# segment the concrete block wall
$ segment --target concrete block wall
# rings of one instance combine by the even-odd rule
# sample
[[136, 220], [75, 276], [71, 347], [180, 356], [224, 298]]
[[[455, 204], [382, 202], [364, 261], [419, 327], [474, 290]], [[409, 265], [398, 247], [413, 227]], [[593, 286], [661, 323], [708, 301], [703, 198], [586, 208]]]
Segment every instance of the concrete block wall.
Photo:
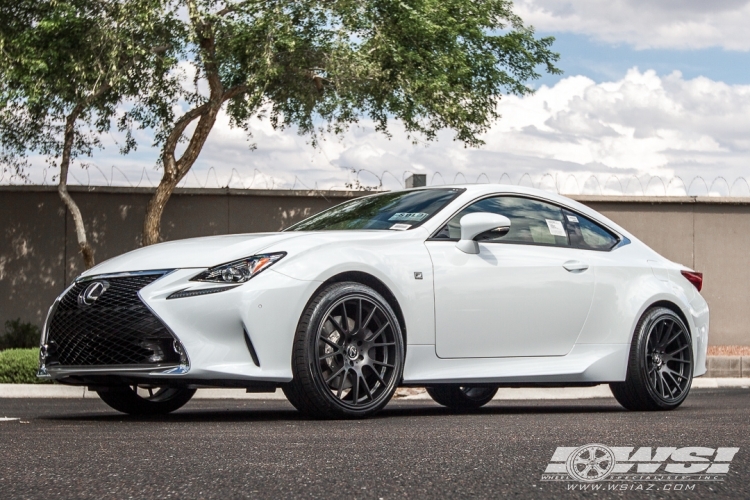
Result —
[[709, 356], [707, 359], [707, 371], [706, 376], [713, 378], [738, 378], [736, 377], [750, 378], [750, 356]]
[[[594, 208], [624, 227], [667, 258], [704, 273], [704, 294], [711, 308], [710, 345], [750, 345], [750, 199], [701, 197], [670, 198], [577, 196], [573, 198]], [[20, 318], [41, 325], [51, 302], [83, 269], [77, 247], [72, 220], [53, 186], [0, 186], [0, 327], [6, 319]], [[163, 237], [168, 240], [207, 235], [280, 230], [312, 214], [363, 193], [357, 192], [209, 189], [178, 189], [169, 201], [162, 221]], [[153, 192], [152, 188], [70, 187], [82, 211], [98, 262], [138, 247], [145, 206]]]

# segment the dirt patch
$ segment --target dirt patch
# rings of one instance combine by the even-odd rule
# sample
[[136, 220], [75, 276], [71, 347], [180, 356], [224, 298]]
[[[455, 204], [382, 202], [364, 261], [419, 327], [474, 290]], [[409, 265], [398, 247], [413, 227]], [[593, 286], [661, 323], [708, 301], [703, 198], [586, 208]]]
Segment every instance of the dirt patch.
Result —
[[410, 396], [414, 396], [425, 393], [427, 391], [423, 388], [403, 387], [397, 389], [393, 397], [396, 398], [404, 398]]
[[750, 356], [750, 346], [708, 346], [708, 356]]

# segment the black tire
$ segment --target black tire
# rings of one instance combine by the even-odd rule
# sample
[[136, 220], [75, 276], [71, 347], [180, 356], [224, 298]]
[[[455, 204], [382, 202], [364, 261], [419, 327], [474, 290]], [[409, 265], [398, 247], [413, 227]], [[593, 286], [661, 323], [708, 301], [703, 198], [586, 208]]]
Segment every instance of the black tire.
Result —
[[455, 410], [464, 411], [476, 409], [481, 407], [491, 401], [497, 392], [498, 388], [493, 387], [460, 386], [452, 385], [426, 387], [428, 393], [434, 401], [442, 405]]
[[637, 324], [633, 337], [625, 382], [610, 383], [611, 391], [619, 403], [627, 409], [637, 411], [672, 410], [680, 406], [688, 395], [692, 381], [693, 365], [692, 337], [688, 328], [680, 317], [672, 310], [662, 307], [655, 307], [646, 311]]
[[388, 403], [402, 379], [404, 352], [404, 339], [398, 319], [388, 302], [372, 288], [355, 282], [342, 282], [326, 287], [308, 304], [299, 321], [294, 342], [292, 358], [293, 380], [282, 388], [289, 401], [300, 411], [313, 418], [361, 418], [373, 415]]
[[[132, 415], [142, 416], [167, 414], [176, 410], [185, 405], [195, 393], [195, 389], [162, 387], [164, 388], [145, 389], [134, 386], [112, 387], [97, 392], [100, 398], [108, 405], [118, 411]], [[149, 393], [139, 396], [138, 391]]]

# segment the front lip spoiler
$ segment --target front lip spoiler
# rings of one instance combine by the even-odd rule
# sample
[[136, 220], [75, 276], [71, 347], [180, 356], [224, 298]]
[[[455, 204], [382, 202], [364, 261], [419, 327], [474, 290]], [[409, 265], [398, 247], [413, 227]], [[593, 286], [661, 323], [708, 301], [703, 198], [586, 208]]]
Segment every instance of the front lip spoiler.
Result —
[[185, 374], [190, 370], [187, 366], [179, 364], [157, 364], [153, 365], [126, 365], [86, 366], [46, 366], [46, 371], [52, 379], [60, 377], [79, 375], [106, 375], [110, 374], [115, 375], [129, 374], [150, 375], [181, 375]]

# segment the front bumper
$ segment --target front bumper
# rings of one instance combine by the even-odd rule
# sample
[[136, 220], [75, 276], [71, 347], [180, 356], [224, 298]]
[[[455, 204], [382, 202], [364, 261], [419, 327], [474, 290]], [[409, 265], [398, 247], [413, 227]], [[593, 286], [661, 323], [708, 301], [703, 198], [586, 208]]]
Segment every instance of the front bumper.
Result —
[[[47, 364], [41, 359], [39, 376], [48, 376], [58, 382], [76, 385], [117, 385], [134, 383], [215, 387], [251, 387], [288, 382], [292, 379], [291, 366], [292, 346], [298, 320], [308, 299], [321, 283], [293, 279], [269, 269], [241, 286], [210, 294], [179, 298], [167, 298], [174, 293], [186, 289], [208, 289], [220, 285], [193, 282], [189, 280], [204, 269], [179, 269], [164, 275], [138, 292], [140, 299], [157, 318], [164, 324], [179, 343], [185, 354], [184, 362], [140, 366], [68, 366]], [[48, 317], [42, 339], [43, 353], [49, 333], [50, 321]], [[50, 311], [50, 318], [54, 313], [60, 297]], [[88, 281], [100, 279], [102, 276], [91, 276]]]

